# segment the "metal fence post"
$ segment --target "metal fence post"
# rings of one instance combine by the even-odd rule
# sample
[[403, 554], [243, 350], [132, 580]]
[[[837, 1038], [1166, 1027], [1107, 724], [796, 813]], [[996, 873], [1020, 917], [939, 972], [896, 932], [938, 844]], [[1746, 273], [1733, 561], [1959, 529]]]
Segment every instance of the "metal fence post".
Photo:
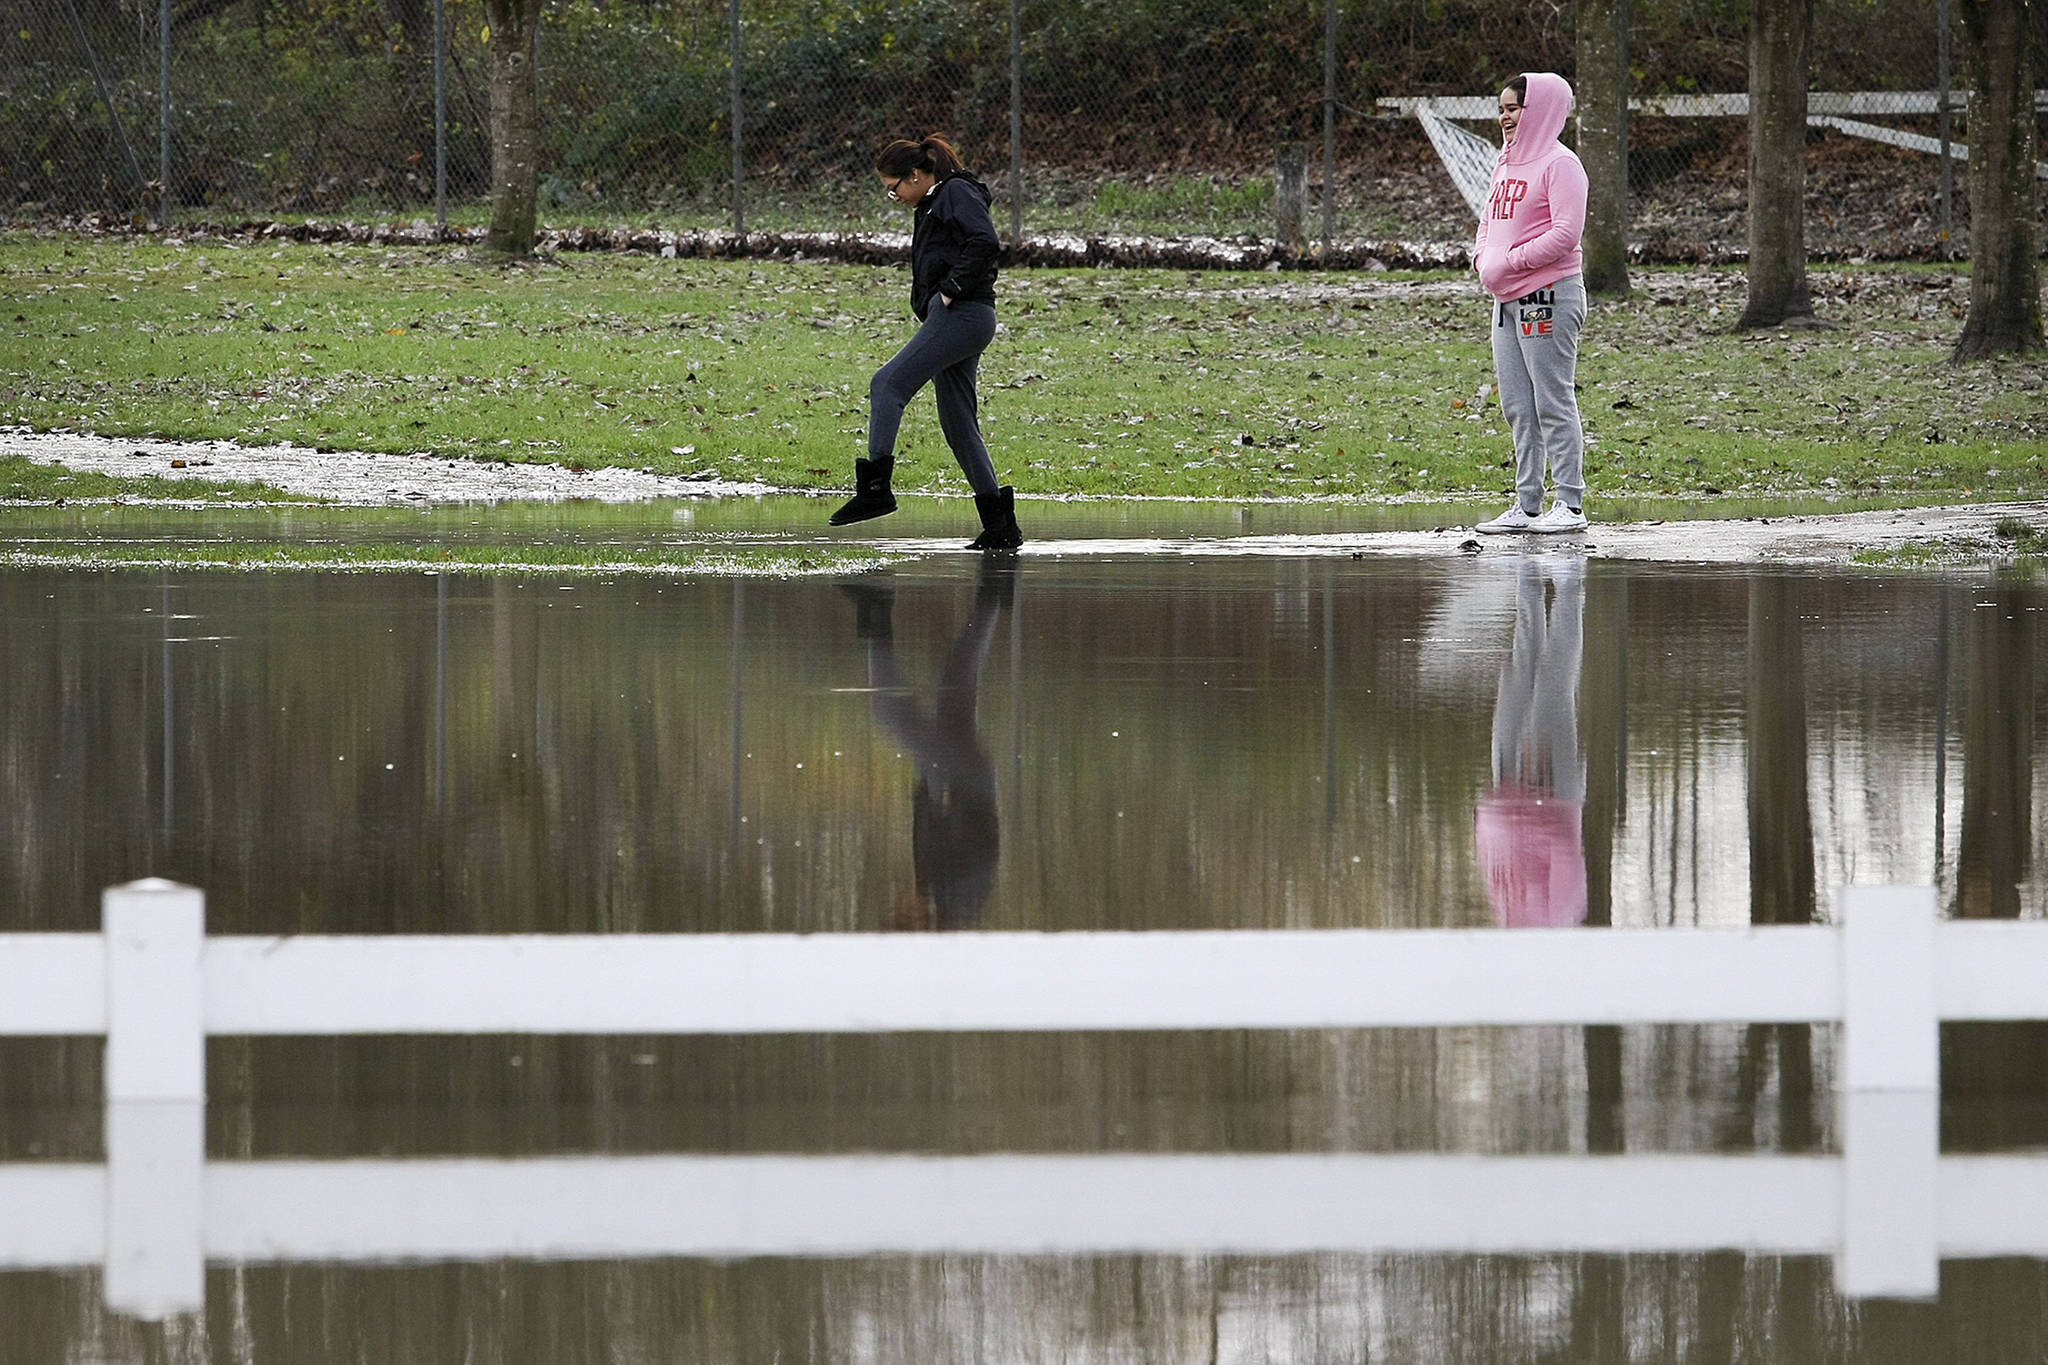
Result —
[[171, 0], [160, 0], [159, 13], [159, 177], [161, 204], [161, 220], [164, 231], [169, 232], [174, 204], [171, 175], [171, 145], [170, 128], [171, 106]]
[[434, 0], [435, 167], [435, 185], [437, 241], [447, 235], [447, 212], [446, 137], [447, 125], [446, 102], [447, 29], [444, 0]]
[[741, 0], [729, 0], [730, 54], [730, 103], [732, 154], [732, 183], [734, 234], [744, 238], [742, 99], [741, 12]]
[[1324, 51], [1323, 146], [1322, 236], [1322, 263], [1327, 267], [1333, 243], [1335, 180], [1334, 123], [1337, 97], [1337, 70], [1336, 53], [1340, 11], [1339, 0], [1326, 0], [1326, 17]]
[[1011, 237], [1013, 248], [1022, 241], [1021, 206], [1023, 185], [1021, 151], [1022, 129], [1021, 104], [1022, 79], [1021, 0], [1010, 0], [1010, 164]]
[[81, 52], [89, 67], [97, 95], [105, 111], [139, 196], [146, 196], [146, 183], [126, 133], [124, 120], [112, 97], [96, 51], [74, 4], [66, 4], [66, 11]]
[[1941, 230], [1940, 237], [1944, 257], [1953, 258], [1953, 176], [1951, 156], [1951, 106], [1950, 102], [1951, 20], [1948, 0], [1937, 0], [1937, 69], [1939, 136]]

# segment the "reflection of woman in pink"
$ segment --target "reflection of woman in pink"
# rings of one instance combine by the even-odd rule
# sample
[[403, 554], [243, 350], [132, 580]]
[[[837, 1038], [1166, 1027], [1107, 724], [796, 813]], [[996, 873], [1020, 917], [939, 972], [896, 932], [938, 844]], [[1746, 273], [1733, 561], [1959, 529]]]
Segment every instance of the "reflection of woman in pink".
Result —
[[[1576, 707], [1583, 646], [1584, 565], [1577, 558], [1559, 558], [1550, 563], [1526, 558], [1520, 566], [1516, 619], [1510, 657], [1500, 677], [1492, 741], [1493, 786], [1477, 803], [1474, 837], [1496, 924], [1507, 927], [1558, 927], [1582, 924], [1587, 912], [1587, 877], [1581, 825], [1587, 768], [1579, 745]], [[1546, 577], [1556, 583], [1556, 594], [1546, 613]]]

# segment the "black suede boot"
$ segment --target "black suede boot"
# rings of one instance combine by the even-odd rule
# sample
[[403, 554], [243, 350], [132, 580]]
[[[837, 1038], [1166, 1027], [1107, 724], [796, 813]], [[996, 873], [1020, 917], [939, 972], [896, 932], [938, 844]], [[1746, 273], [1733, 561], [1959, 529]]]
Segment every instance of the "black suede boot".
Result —
[[1012, 608], [1019, 569], [1019, 561], [1015, 556], [1001, 555], [989, 555], [979, 561], [975, 609], [977, 613], [982, 611], [1007, 612]]
[[840, 590], [854, 603], [856, 615], [856, 637], [862, 641], [891, 639], [893, 632], [893, 581], [857, 581], [840, 583]]
[[975, 494], [975, 502], [983, 527], [982, 533], [965, 548], [976, 550], [1014, 550], [1021, 546], [1024, 539], [1016, 521], [1014, 510], [1014, 489], [1004, 485], [991, 495]]
[[830, 516], [829, 524], [834, 526], [850, 524], [886, 515], [897, 510], [897, 504], [890, 487], [894, 461], [892, 456], [879, 459], [855, 458], [855, 495]]

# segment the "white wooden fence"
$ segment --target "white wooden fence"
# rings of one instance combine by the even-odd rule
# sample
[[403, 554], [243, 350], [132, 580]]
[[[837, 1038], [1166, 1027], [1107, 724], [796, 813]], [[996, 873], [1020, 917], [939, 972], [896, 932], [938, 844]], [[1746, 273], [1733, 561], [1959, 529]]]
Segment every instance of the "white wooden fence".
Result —
[[[1849, 889], [1836, 924], [1732, 930], [1251, 931], [1024, 934], [206, 938], [200, 892], [151, 880], [107, 892], [102, 934], [0, 934], [0, 1034], [107, 1036], [107, 1163], [0, 1167], [0, 1267], [105, 1265], [109, 1305], [149, 1317], [200, 1307], [205, 1262], [967, 1251], [1273, 1252], [1290, 1250], [1835, 1252], [1838, 1284], [1847, 1295], [1931, 1296], [1941, 1256], [2048, 1255], [2048, 1158], [1939, 1156], [1937, 1116], [1939, 1022], [2048, 1017], [2048, 924], [1937, 921], [1932, 892], [1914, 888]], [[1475, 1157], [1443, 1155], [764, 1156], [208, 1162], [203, 1158], [204, 1044], [207, 1034], [862, 1032], [940, 1030], [1320, 1028], [1707, 1022], [1841, 1022], [1842, 1156]]]

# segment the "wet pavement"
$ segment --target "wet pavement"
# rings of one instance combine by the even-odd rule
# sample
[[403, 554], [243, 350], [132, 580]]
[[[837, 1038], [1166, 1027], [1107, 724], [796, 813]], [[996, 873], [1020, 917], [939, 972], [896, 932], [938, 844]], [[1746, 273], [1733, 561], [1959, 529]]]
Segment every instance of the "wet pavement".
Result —
[[[1944, 916], [2016, 920], [2048, 916], [2038, 767], [2048, 591], [2026, 583], [1636, 561], [1566, 548], [1301, 553], [1284, 538], [1231, 553], [1157, 555], [1145, 524], [1008, 560], [933, 553], [858, 579], [771, 581], [12, 570], [0, 575], [0, 806], [0, 932], [96, 930], [102, 888], [148, 874], [204, 888], [209, 929], [226, 934], [726, 933], [1737, 927], [1827, 921], [1839, 884], [1932, 884]], [[400, 1266], [215, 1261], [202, 1314], [143, 1324], [107, 1311], [94, 1270], [0, 1273], [1, 1359], [999, 1361], [2028, 1360], [2048, 1349], [2039, 1259], [1948, 1260], [1934, 1303], [1853, 1300], [1836, 1292], [1826, 1254], [1581, 1248], [1368, 1250], [1328, 1237], [1318, 1246], [926, 1251], [520, 1259], [510, 1252]], [[206, 1151], [215, 1160], [552, 1157], [1453, 1156], [1824, 1156], [1841, 1148], [1831, 1028], [1779, 1025], [635, 1037], [218, 1039], [208, 1048]], [[2021, 1151], [2048, 1143], [2048, 1027], [1982, 1023], [1943, 1029], [1941, 1139], [1947, 1153]], [[0, 1159], [12, 1164], [95, 1162], [103, 1151], [98, 1042], [9, 1038], [0, 1044]]]

